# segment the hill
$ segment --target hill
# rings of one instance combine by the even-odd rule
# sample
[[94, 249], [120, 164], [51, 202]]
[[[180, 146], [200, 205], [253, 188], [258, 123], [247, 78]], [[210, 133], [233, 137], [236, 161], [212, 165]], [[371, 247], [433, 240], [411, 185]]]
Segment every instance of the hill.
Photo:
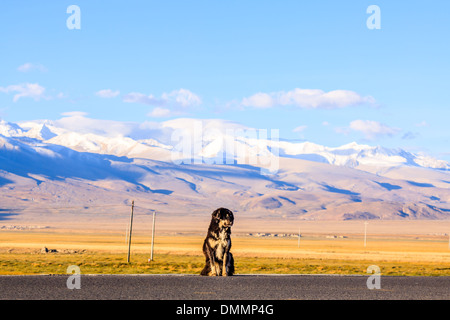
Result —
[[80, 117], [72, 117], [54, 121], [37, 121], [18, 123], [0, 122], [0, 219], [27, 217], [38, 221], [43, 214], [64, 221], [64, 214], [108, 214], [111, 219], [121, 216], [130, 199], [135, 199], [143, 209], [144, 214], [149, 214], [154, 210], [172, 215], [189, 216], [203, 215], [216, 207], [224, 206], [250, 217], [261, 219], [331, 220], [380, 219], [387, 220], [408, 219], [450, 219], [450, 176], [447, 162], [397, 149], [390, 149], [353, 143], [335, 148], [326, 147], [309, 142], [294, 142], [282, 140], [272, 133], [245, 127], [239, 124], [220, 120], [177, 119], [161, 123], [131, 123], [97, 120]]

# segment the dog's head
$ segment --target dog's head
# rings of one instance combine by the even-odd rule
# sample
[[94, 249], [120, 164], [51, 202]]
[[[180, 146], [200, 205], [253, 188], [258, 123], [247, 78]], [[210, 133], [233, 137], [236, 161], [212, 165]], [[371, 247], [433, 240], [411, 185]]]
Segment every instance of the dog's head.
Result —
[[219, 228], [229, 228], [233, 225], [234, 221], [234, 217], [232, 211], [228, 209], [224, 208], [217, 208], [212, 214], [212, 219], [218, 224]]

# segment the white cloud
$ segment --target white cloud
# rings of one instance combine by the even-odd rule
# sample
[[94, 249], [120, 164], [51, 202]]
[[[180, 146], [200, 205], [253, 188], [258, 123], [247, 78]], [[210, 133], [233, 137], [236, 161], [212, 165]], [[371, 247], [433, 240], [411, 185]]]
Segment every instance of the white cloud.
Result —
[[22, 72], [26, 72], [30, 71], [33, 67], [34, 66], [30, 63], [26, 63], [22, 65], [17, 68], [18, 71]]
[[35, 70], [42, 71], [40, 72], [45, 72], [48, 70], [41, 64], [36, 64], [30, 63], [28, 62], [18, 67], [17, 70], [20, 72], [29, 72]]
[[155, 107], [151, 112], [146, 115], [148, 116], [157, 118], [164, 117], [168, 117], [172, 116], [172, 114], [171, 110], [167, 109], [168, 108]]
[[141, 93], [135, 92], [131, 92], [123, 97], [123, 101], [127, 103], [139, 103], [143, 104], [160, 106], [164, 105], [164, 100], [155, 98], [153, 95], [146, 95]]
[[355, 120], [350, 123], [349, 129], [355, 131], [360, 132], [364, 135], [366, 139], [370, 140], [374, 140], [377, 138], [384, 136], [392, 136], [400, 132], [401, 130], [397, 128], [393, 128], [381, 123], [376, 121], [366, 120]]
[[135, 126], [135, 124], [130, 122], [115, 121], [109, 120], [94, 119], [86, 117], [87, 113], [80, 111], [62, 112], [63, 117], [60, 119], [52, 121], [52, 123], [55, 127], [62, 128], [70, 132], [76, 132], [82, 134], [87, 134], [91, 133], [111, 137], [124, 136], [129, 134]]
[[71, 112], [67, 112], [61, 113], [62, 116], [67, 117], [84, 117], [89, 114], [88, 113], [80, 111], [69, 111]]
[[303, 132], [307, 127], [306, 125], [303, 125], [299, 126], [293, 129], [292, 131], [295, 132]]
[[98, 96], [102, 98], [112, 98], [117, 97], [120, 93], [120, 91], [114, 91], [110, 89], [103, 89], [105, 90], [101, 90], [95, 93]]
[[190, 91], [186, 89], [180, 88], [182, 89], [172, 91], [168, 94], [164, 93], [161, 98], [165, 100], [168, 102], [173, 101], [178, 105], [184, 108], [189, 107], [196, 106], [201, 104], [201, 100], [200, 97]]
[[123, 102], [132, 103], [139, 103], [154, 106], [155, 108], [147, 114], [147, 116], [157, 118], [177, 116], [184, 114], [191, 108], [200, 105], [202, 101], [200, 97], [189, 90], [181, 88], [181, 89], [172, 91], [168, 93], [163, 93], [160, 98], [158, 98], [152, 95], [148, 95], [137, 92], [131, 92], [123, 97]]
[[139, 103], [161, 107], [165, 107], [170, 106], [176, 108], [182, 108], [182, 109], [191, 107], [196, 106], [201, 104], [201, 100], [199, 96], [190, 91], [186, 89], [178, 89], [180, 90], [175, 90], [168, 93], [163, 93], [160, 99], [152, 95], [147, 95], [142, 93], [136, 92], [132, 92], [124, 96], [123, 101], [129, 103]]
[[275, 102], [271, 95], [269, 94], [260, 92], [242, 100], [242, 105], [245, 106], [250, 106], [258, 108], [269, 108], [274, 106]]
[[21, 98], [27, 97], [33, 99], [37, 101], [43, 98], [48, 100], [48, 97], [44, 96], [45, 88], [36, 83], [25, 83], [27, 84], [12, 85], [5, 87], [0, 87], [0, 92], [9, 93], [17, 93], [13, 97], [13, 102], [17, 102]]
[[258, 93], [249, 97], [243, 98], [241, 104], [244, 106], [250, 106], [260, 108], [266, 108], [278, 106], [291, 105], [302, 108], [319, 109], [329, 109], [340, 108], [365, 104], [373, 104], [375, 101], [373, 97], [369, 96], [364, 97], [353, 91], [345, 90], [337, 90], [326, 92], [319, 89], [305, 89], [297, 88], [287, 92], [282, 91], [271, 93]]

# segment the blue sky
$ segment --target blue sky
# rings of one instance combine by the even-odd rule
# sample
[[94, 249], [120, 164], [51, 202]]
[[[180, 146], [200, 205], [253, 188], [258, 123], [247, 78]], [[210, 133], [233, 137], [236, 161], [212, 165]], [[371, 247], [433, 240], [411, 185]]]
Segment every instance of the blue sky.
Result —
[[[0, 5], [0, 118], [13, 122], [40, 119], [59, 119], [69, 112], [85, 112], [87, 117], [123, 121], [163, 121], [179, 117], [216, 118], [236, 121], [250, 127], [265, 129], [279, 129], [282, 138], [306, 140], [329, 146], [337, 146], [352, 142], [403, 148], [415, 152], [424, 152], [441, 159], [450, 160], [448, 119], [450, 115], [450, 42], [449, 1], [302, 1], [298, 0], [288, 1], [195, 1], [21, 1], [3, 0]], [[372, 15], [365, 12], [370, 5], [377, 5], [381, 11], [381, 29], [367, 29], [366, 21]], [[71, 16], [65, 10], [73, 4], [80, 8], [81, 29], [69, 30], [65, 21]]]

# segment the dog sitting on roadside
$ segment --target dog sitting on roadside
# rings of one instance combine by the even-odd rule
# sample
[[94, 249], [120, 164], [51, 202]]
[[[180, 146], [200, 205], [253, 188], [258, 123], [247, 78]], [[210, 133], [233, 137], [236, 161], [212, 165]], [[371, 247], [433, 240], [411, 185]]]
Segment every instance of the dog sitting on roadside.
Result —
[[209, 228], [203, 246], [203, 250], [206, 260], [206, 264], [204, 268], [201, 272], [201, 275], [206, 276], [230, 276], [234, 274], [234, 261], [233, 256], [230, 251], [231, 247], [231, 227], [234, 222], [233, 212], [225, 208], [218, 208], [213, 212]]

